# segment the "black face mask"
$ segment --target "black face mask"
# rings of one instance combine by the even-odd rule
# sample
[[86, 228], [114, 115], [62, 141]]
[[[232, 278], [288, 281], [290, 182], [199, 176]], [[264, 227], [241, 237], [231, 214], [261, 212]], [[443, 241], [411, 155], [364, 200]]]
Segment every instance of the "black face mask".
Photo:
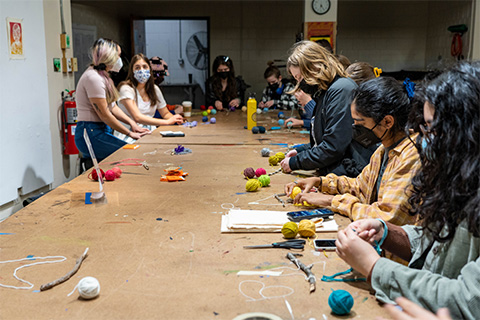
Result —
[[164, 80], [165, 75], [166, 77], [166, 72], [164, 71], [153, 71], [152, 69], [152, 74], [154, 78], [154, 82], [156, 85], [160, 85]]
[[388, 129], [384, 133], [381, 138], [377, 137], [374, 133], [373, 130], [378, 124], [378, 123], [371, 129], [369, 129], [361, 125], [357, 125], [353, 124], [352, 126], [353, 130], [353, 139], [359, 143], [361, 145], [366, 148], [368, 148], [372, 146], [381, 142], [383, 137], [384, 137]]
[[221, 77], [219, 78], [226, 79], [227, 79], [230, 73], [231, 72], [227, 71], [225, 72], [217, 72], [217, 74]]
[[277, 89], [279, 88], [279, 84], [277, 83], [272, 84], [268, 85], [269, 89], [274, 93], [276, 93]]
[[313, 96], [318, 90], [318, 86], [316, 85], [311, 85], [306, 83], [304, 79], [302, 79], [299, 85], [299, 88], [304, 92], [308, 94]]

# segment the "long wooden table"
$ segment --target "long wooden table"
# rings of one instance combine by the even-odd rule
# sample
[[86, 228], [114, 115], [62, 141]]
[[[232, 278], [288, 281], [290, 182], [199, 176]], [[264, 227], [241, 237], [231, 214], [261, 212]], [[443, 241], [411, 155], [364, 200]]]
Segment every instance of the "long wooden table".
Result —
[[[247, 167], [264, 167], [270, 172], [277, 168], [268, 168], [268, 159], [260, 156], [260, 151], [267, 143], [260, 141], [250, 132], [239, 130], [235, 142], [225, 143], [214, 141], [208, 144], [190, 143], [198, 133], [197, 138], [213, 127], [197, 127], [180, 142], [192, 149], [192, 154], [170, 155], [177, 143], [175, 139], [159, 138], [158, 132], [139, 141], [137, 150], [120, 149], [100, 165], [105, 170], [113, 167], [105, 163], [132, 158], [143, 159], [148, 165], [149, 171], [142, 166], [124, 166], [122, 178], [105, 183], [106, 203], [85, 204], [85, 192], [98, 191], [98, 183], [88, 179], [86, 173], [48, 193], [0, 224], [0, 261], [31, 257], [65, 256], [67, 261], [21, 269], [17, 275], [35, 284], [32, 290], [17, 290], [0, 287], [0, 319], [232, 319], [247, 312], [262, 312], [276, 315], [284, 319], [292, 319], [284, 300], [290, 304], [295, 319], [327, 319], [346, 318], [332, 315], [327, 301], [332, 289], [345, 289], [353, 295], [355, 304], [348, 318], [360, 317], [366, 319], [382, 314], [382, 310], [369, 291], [367, 283], [321, 282], [319, 278], [350, 268], [333, 252], [319, 253], [307, 246], [300, 260], [306, 264], [315, 263], [313, 270], [317, 278], [317, 290], [311, 294], [304, 276], [285, 256], [288, 251], [283, 249], [245, 250], [242, 246], [270, 243], [283, 240], [281, 234], [265, 233], [221, 234], [220, 229], [221, 216], [232, 207], [245, 209], [290, 211], [299, 209], [288, 203], [285, 209], [273, 198], [273, 194], [282, 192], [284, 184], [295, 179], [292, 175], [278, 174], [271, 176], [271, 186], [252, 193], [246, 193], [242, 170]], [[101, 284], [100, 296], [93, 300], [79, 299], [77, 293], [66, 297], [84, 276], [94, 276]], [[74, 267], [75, 261], [88, 246], [89, 254], [76, 275], [70, 280], [47, 291], [37, 292], [41, 285], [61, 277]], [[14, 269], [31, 261], [0, 264], [0, 284], [24, 286], [12, 276]], [[185, 181], [173, 183], [159, 182], [164, 169], [173, 166], [180, 166], [190, 174]], [[236, 276], [238, 270], [270, 270], [283, 271], [283, 276]], [[285, 133], [277, 134], [289, 144], [304, 141], [304, 136]], [[341, 228], [348, 224], [348, 219], [335, 215]], [[220, 132], [235, 131], [221, 126], [222, 115], [218, 115]], [[236, 113], [237, 124], [243, 123], [244, 114]], [[282, 145], [272, 144], [274, 151], [287, 150]], [[335, 238], [335, 234], [318, 233], [319, 237]], [[178, 126], [160, 129], [179, 130]]]

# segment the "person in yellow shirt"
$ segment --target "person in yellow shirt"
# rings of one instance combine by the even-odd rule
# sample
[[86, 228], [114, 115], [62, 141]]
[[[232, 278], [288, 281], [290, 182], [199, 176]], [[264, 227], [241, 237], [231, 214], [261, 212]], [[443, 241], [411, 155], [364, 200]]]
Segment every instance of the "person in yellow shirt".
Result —
[[[331, 208], [332, 210], [353, 220], [368, 218], [379, 218], [397, 225], [402, 225], [415, 222], [415, 217], [408, 214], [410, 207], [408, 202], [411, 180], [420, 166], [418, 151], [413, 141], [416, 137], [407, 135], [405, 129], [412, 103], [413, 95], [412, 91], [408, 93], [406, 87], [392, 78], [381, 77], [362, 83], [354, 92], [354, 98], [350, 108], [354, 122], [354, 140], [367, 147], [380, 142], [381, 144], [372, 156], [370, 162], [356, 178], [350, 178], [346, 176], [338, 176], [332, 173], [325, 176], [302, 179], [285, 185], [285, 191], [289, 196], [295, 186], [299, 186], [303, 191], [296, 196], [294, 203], [307, 203], [318, 206]], [[310, 192], [313, 187], [317, 187], [319, 192]]]

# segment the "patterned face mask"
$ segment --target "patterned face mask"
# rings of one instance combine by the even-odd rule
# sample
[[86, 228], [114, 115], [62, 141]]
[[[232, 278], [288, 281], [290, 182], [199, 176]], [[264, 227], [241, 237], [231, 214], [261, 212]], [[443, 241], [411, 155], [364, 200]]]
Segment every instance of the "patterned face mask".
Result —
[[150, 77], [150, 70], [135, 70], [134, 72], [134, 76], [136, 80], [140, 83], [146, 83]]

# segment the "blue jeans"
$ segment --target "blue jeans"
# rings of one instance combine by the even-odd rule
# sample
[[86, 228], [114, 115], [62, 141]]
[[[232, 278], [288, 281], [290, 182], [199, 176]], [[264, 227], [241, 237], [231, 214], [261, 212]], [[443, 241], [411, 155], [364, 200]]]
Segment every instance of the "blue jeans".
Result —
[[86, 129], [96, 157], [99, 162], [109, 156], [127, 143], [119, 139], [112, 134], [112, 130], [109, 126], [102, 122], [95, 122], [81, 121], [77, 123], [75, 134], [75, 143], [78, 149], [85, 158], [91, 158], [83, 135], [84, 133], [84, 129]]

